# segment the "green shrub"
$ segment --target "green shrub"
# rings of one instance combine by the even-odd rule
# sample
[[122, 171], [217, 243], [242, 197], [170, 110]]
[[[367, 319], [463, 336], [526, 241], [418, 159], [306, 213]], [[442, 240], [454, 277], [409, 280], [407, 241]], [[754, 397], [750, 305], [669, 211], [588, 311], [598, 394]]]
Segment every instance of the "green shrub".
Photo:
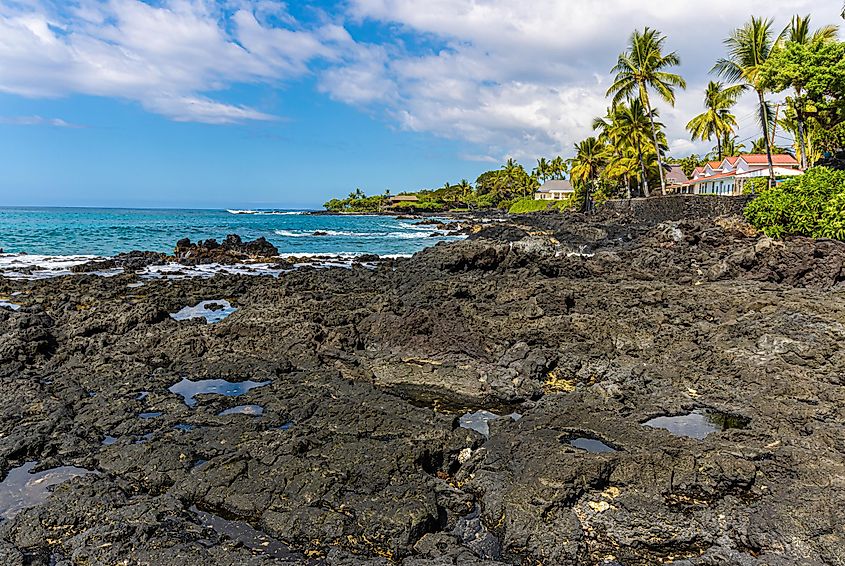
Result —
[[412, 202], [406, 201], [395, 204], [392, 208], [404, 211], [421, 212], [438, 212], [442, 211], [446, 208], [444, 204], [436, 201], [422, 201]]
[[803, 235], [815, 237], [825, 237], [845, 240], [845, 172], [821, 167], [809, 169], [803, 176], [794, 177], [771, 189], [766, 189], [754, 200], [745, 207], [745, 215], [750, 223], [771, 237], [781, 237], [787, 235]]
[[552, 206], [553, 209], [561, 212], [565, 211], [570, 210], [575, 207], [575, 201], [573, 197], [568, 198], [563, 200], [556, 201]]
[[508, 211], [511, 214], [522, 214], [546, 211], [549, 207], [550, 202], [543, 200], [536, 200], [532, 197], [525, 197], [512, 203]]
[[744, 183], [742, 193], [743, 195], [760, 194], [768, 189], [769, 177], [754, 177], [749, 179]]

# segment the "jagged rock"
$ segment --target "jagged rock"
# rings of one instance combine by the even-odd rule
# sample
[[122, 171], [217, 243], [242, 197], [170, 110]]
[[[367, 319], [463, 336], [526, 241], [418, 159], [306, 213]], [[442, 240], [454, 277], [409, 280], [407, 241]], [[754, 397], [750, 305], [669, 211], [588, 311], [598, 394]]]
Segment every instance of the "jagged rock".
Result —
[[[63, 483], [44, 501], [0, 523], [0, 562], [195, 565], [318, 563], [345, 565], [645, 564], [839, 564], [845, 537], [845, 489], [836, 478], [845, 476], [843, 310], [841, 306], [843, 243], [799, 238], [773, 240], [748, 232], [739, 221], [677, 220], [642, 222], [543, 213], [491, 223], [466, 241], [435, 245], [412, 257], [366, 269], [294, 269], [278, 278], [237, 276], [146, 281], [140, 291], [126, 286], [135, 277], [66, 277], [43, 281], [0, 280], [0, 296], [21, 304], [20, 310], [0, 309], [0, 473], [35, 460], [45, 469], [67, 464], [100, 472]], [[181, 241], [176, 250], [186, 262], [233, 261], [276, 253], [266, 245], [229, 238], [222, 243]], [[263, 383], [238, 397], [200, 391], [191, 406], [169, 388], [186, 379]], [[712, 432], [699, 440], [645, 425], [656, 417], [681, 417], [707, 408]], [[205, 300], [236, 303], [239, 312], [216, 325], [174, 320], [168, 315]], [[461, 426], [463, 413], [490, 410], [489, 437]], [[162, 258], [140, 252], [114, 258], [132, 269]], [[213, 514], [235, 531], [217, 532], [196, 511]], [[602, 443], [606, 450], [591, 452], [575, 439]], [[240, 406], [261, 406], [258, 411], [225, 413]]]

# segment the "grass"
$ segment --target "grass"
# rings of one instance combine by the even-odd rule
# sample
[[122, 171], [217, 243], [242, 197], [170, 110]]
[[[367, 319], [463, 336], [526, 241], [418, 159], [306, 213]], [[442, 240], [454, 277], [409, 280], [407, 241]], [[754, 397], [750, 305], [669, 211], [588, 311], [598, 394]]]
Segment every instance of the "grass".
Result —
[[532, 197], [525, 197], [514, 202], [510, 207], [508, 211], [511, 214], [520, 214], [540, 212], [546, 211], [549, 207], [550, 202], [543, 200], [536, 200]]

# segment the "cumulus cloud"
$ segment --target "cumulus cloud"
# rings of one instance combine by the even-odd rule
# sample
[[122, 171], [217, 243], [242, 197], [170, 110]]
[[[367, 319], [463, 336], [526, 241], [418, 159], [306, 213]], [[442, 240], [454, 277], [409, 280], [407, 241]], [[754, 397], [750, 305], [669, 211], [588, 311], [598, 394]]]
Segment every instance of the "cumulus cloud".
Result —
[[[284, 5], [276, 2], [235, 2], [233, 12], [223, 11], [224, 6], [210, 0], [166, 0], [154, 5], [137, 0], [80, 0], [71, 6], [33, 1], [0, 7], [0, 91], [32, 97], [49, 97], [77, 93], [135, 100], [150, 110], [177, 120], [222, 123], [272, 119], [258, 110], [215, 100], [211, 94], [237, 83], [276, 83], [306, 75], [313, 60], [336, 57], [338, 31], [330, 24], [311, 29], [300, 29], [284, 10]], [[282, 26], [264, 25], [258, 20], [271, 11]]]
[[[775, 16], [778, 30], [793, 13], [813, 13], [816, 24], [837, 21], [837, 6], [824, 6], [809, 0], [782, 0], [775, 5], [767, 0], [750, 0], [738, 6], [733, 0], [713, 0], [704, 11], [699, 3], [688, 0], [599, 0], [588, 2], [572, 0], [535, 0], [529, 3], [506, 0], [349, 0], [349, 15], [354, 21], [398, 28], [397, 38], [412, 36], [432, 38], [440, 45], [423, 55], [406, 49], [370, 76], [373, 84], [390, 85], [395, 101], [390, 111], [404, 127], [487, 145], [491, 153], [521, 156], [570, 152], [573, 142], [591, 134], [591, 118], [602, 114], [607, 104], [604, 94], [610, 82], [609, 71], [634, 28], [657, 27], [669, 36], [668, 48], [680, 52], [684, 65], [678, 71], [688, 79], [689, 91], [679, 94], [675, 108], [658, 103], [674, 152], [708, 151], [711, 144], [691, 142], [683, 126], [700, 111], [704, 90], [713, 61], [722, 54], [722, 41], [732, 29], [744, 23], [752, 14]], [[740, 104], [736, 113], [750, 116], [743, 123], [742, 135], [754, 136], [753, 100]], [[330, 82], [323, 87], [332, 93], [334, 87]], [[359, 81], [357, 88], [368, 89]]]
[[[525, 158], [570, 152], [574, 142], [590, 134], [592, 118], [605, 113], [609, 71], [632, 30], [646, 26], [657, 27], [669, 36], [668, 48], [680, 52], [689, 89], [679, 93], [675, 108], [658, 103], [673, 152], [708, 151], [711, 144], [691, 142], [683, 127], [700, 109], [712, 62], [722, 54], [722, 39], [752, 14], [775, 16], [779, 29], [793, 13], [812, 13], [816, 24], [838, 21], [838, 3], [806, 0], [749, 0], [738, 6], [733, 0], [712, 0], [705, 9], [691, 0], [531, 0], [332, 0], [332, 9], [313, 8], [313, 22], [299, 22], [279, 0], [82, 0], [19, 0], [0, 3], [0, 91], [31, 97], [50, 97], [78, 93], [127, 99], [174, 120], [221, 124], [275, 119], [265, 111], [227, 101], [224, 92], [236, 83], [282, 85], [312, 75], [319, 91], [340, 102], [385, 115], [403, 128], [468, 142], [467, 154], [489, 159], [510, 156]], [[742, 121], [741, 137], [755, 137], [753, 102], [748, 96], [736, 110]]]

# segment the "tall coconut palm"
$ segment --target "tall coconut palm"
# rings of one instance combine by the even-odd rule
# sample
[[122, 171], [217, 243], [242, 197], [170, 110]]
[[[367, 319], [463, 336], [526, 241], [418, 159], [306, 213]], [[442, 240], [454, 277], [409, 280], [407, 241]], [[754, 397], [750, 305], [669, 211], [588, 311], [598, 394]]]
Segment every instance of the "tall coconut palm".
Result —
[[458, 187], [461, 191], [462, 198], [465, 202], [469, 195], [472, 191], [472, 187], [470, 183], [465, 179], [461, 179], [460, 184], [459, 182]]
[[680, 64], [680, 58], [676, 52], [663, 54], [664, 45], [666, 40], [665, 36], [658, 31], [646, 27], [642, 32], [636, 31], [631, 35], [629, 48], [619, 56], [617, 63], [612, 70], [616, 75], [613, 83], [607, 92], [608, 96], [613, 95], [613, 104], [617, 105], [626, 99], [639, 98], [652, 124], [652, 137], [657, 154], [659, 174], [662, 194], [666, 195], [666, 185], [663, 170], [663, 164], [659, 149], [657, 128], [655, 127], [649, 93], [652, 88], [662, 100], [673, 106], [675, 102], [675, 88], [686, 88], [686, 83], [682, 77], [667, 70]]
[[[621, 104], [609, 110], [607, 117], [594, 119], [593, 128], [600, 132], [599, 141], [605, 141], [610, 145], [612, 153], [620, 157], [626, 154], [626, 150], [630, 149], [640, 168], [640, 189], [643, 196], [649, 196], [647, 164], [647, 155], [652, 155], [651, 127], [652, 123], [659, 131], [663, 127], [662, 123], [653, 119], [657, 117], [657, 112], [653, 111], [651, 117], [647, 116], [639, 98], [631, 100], [630, 104]], [[661, 152], [664, 148], [664, 144], [660, 144]]]
[[769, 182], [772, 187], [775, 182], [771, 146], [769, 142], [769, 126], [771, 119], [765, 98], [761, 69], [772, 53], [774, 46], [772, 28], [773, 20], [753, 17], [744, 26], [733, 31], [724, 42], [727, 48], [727, 57], [719, 59], [712, 69], [730, 82], [739, 82], [743, 87], [752, 89], [758, 94], [759, 108], [759, 119], [766, 142], [766, 150], [769, 172]]
[[709, 141], [715, 137], [717, 141], [717, 152], [719, 161], [723, 158], [721, 140], [733, 134], [737, 124], [736, 118], [729, 110], [735, 105], [743, 90], [741, 85], [726, 87], [723, 83], [711, 81], [706, 88], [704, 100], [706, 111], [695, 117], [687, 124], [686, 129], [690, 131], [692, 140], [705, 140]]
[[566, 161], [560, 156], [555, 156], [550, 163], [549, 175], [551, 179], [555, 179], [560, 180], [564, 179], [568, 171]]
[[575, 185], [584, 189], [584, 199], [583, 210], [589, 212], [591, 208], [590, 201], [590, 194], [606, 161], [606, 154], [604, 145], [595, 137], [590, 137], [575, 145], [575, 157], [570, 160], [571, 181]]
[[[723, 138], [721, 145], [721, 149], [725, 157], [730, 157], [739, 156], [745, 149], [744, 144], [738, 142], [738, 137], [733, 136]], [[713, 148], [715, 152], [717, 148]]]
[[[789, 25], [782, 31], [778, 39], [777, 45], [780, 49], [787, 43], [795, 43], [806, 45], [817, 43], [826, 43], [838, 40], [838, 27], [833, 25], [823, 26], [817, 30], [811, 32], [811, 19], [809, 15], [803, 17], [795, 15], [791, 20]], [[803, 90], [806, 78], [797, 73], [793, 78], [792, 86], [795, 92], [794, 104], [796, 133], [801, 168], [806, 169], [808, 165], [808, 158], [806, 128], [806, 122], [803, 97]]]
[[550, 173], [550, 165], [547, 159], [543, 157], [537, 160], [537, 166], [534, 170], [534, 174], [545, 182]]

